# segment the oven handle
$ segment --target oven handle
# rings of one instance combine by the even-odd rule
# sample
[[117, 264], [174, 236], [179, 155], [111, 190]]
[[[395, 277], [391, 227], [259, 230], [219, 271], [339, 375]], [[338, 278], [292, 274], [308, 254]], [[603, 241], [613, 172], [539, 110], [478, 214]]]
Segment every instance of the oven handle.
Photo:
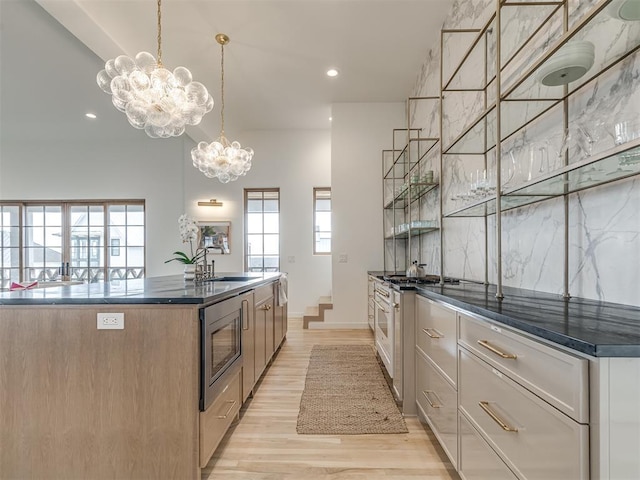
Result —
[[373, 301], [378, 307], [379, 308], [385, 313], [390, 313], [386, 310], [385, 306], [381, 305], [374, 297]]
[[[241, 303], [242, 328], [244, 330], [248, 330], [249, 328], [248, 313], [248, 300], [244, 299]], [[247, 307], [245, 310], [245, 303], [246, 302]], [[245, 325], [245, 319], [246, 321], [246, 328]]]
[[377, 288], [376, 287], [375, 292], [388, 298], [390, 297], [390, 293], [386, 291]]

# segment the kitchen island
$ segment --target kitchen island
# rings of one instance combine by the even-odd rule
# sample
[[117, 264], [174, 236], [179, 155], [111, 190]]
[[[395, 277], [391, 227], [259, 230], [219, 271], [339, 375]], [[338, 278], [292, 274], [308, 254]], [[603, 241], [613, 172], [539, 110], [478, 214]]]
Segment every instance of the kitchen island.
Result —
[[[234, 281], [185, 282], [181, 275], [0, 293], [0, 478], [101, 478], [197, 479], [213, 448], [202, 428], [205, 421], [213, 425], [221, 416], [229, 423], [240, 407], [242, 359], [238, 359], [230, 383], [237, 392], [237, 398], [212, 415], [201, 411], [201, 308], [256, 291], [269, 291], [267, 307], [275, 309], [280, 273], [250, 274], [220, 274]], [[283, 338], [273, 339], [273, 325], [270, 330], [272, 351], [262, 353], [267, 362]], [[243, 340], [245, 322], [242, 318]]]

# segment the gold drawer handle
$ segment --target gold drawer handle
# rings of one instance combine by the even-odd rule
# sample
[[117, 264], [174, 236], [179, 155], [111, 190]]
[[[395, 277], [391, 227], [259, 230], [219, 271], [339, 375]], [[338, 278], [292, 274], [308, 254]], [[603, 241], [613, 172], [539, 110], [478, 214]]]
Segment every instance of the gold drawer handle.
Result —
[[[422, 331], [431, 338], [433, 339], [437, 339], [445, 337], [441, 333], [434, 329], [427, 329], [423, 328]], [[431, 333], [431, 332], [435, 332], [436, 333]]]
[[218, 415], [217, 418], [220, 419], [226, 419], [227, 417], [233, 409], [236, 403], [237, 403], [236, 400], [230, 400], [225, 403], [231, 403], [230, 407], [224, 415]]
[[489, 402], [483, 401], [479, 401], [479, 405], [504, 431], [511, 432], [518, 432], [518, 429], [510, 426], [503, 421], [496, 413], [491, 410], [489, 406]]
[[517, 355], [505, 353], [501, 351], [495, 347], [490, 344], [489, 344], [487, 340], [478, 340], [477, 343], [483, 347], [504, 359], [517, 359]]
[[423, 395], [426, 399], [432, 408], [439, 408], [443, 407], [441, 403], [435, 403], [430, 399], [429, 394], [431, 394], [436, 398], [438, 398], [436, 394], [432, 391], [427, 390], [422, 392]]
[[268, 311], [271, 309], [271, 305], [266, 304], [268, 305], [263, 305], [259, 308], [261, 308], [261, 310]]

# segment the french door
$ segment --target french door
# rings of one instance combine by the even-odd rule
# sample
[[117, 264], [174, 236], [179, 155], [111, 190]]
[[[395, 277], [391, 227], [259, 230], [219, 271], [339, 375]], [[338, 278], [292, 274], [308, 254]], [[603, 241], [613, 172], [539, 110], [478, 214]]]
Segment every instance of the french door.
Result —
[[1, 287], [7, 288], [11, 281], [31, 282], [70, 281], [94, 282], [109, 279], [138, 278], [144, 276], [145, 240], [144, 201], [132, 202], [28, 202], [1, 206], [0, 211], [4, 213], [0, 226], [2, 233]]

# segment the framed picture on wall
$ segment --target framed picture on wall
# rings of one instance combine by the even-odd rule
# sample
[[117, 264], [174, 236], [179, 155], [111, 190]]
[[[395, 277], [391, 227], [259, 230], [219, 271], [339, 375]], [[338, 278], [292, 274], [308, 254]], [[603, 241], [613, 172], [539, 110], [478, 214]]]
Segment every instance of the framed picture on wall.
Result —
[[198, 222], [199, 232], [198, 248], [207, 248], [209, 253], [226, 254], [230, 253], [229, 245], [230, 229], [231, 221], [204, 221], [202, 222]]

